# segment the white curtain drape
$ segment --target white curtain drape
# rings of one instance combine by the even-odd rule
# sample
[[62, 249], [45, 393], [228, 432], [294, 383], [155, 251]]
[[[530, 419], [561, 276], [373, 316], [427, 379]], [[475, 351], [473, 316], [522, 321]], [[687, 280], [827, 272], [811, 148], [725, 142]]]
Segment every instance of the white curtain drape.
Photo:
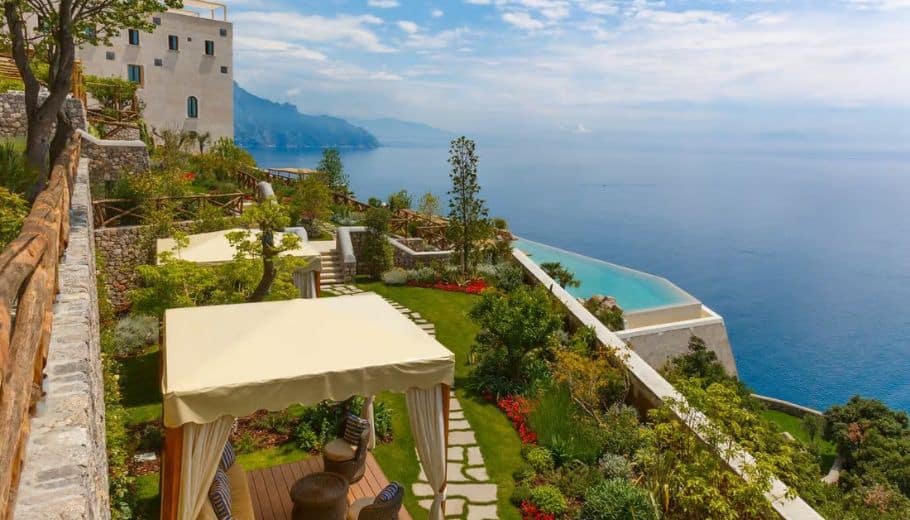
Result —
[[371, 451], [375, 448], [376, 444], [375, 414], [374, 407], [375, 396], [371, 395], [366, 397], [360, 417], [369, 421], [370, 433], [368, 447]]
[[183, 426], [183, 445], [182, 450], [179, 504], [179, 520], [196, 520], [208, 497], [208, 493], [234, 421], [233, 417], [223, 417], [213, 422], [201, 425], [188, 423]]
[[445, 412], [444, 400], [449, 398], [443, 385], [436, 385], [429, 389], [411, 388], [405, 393], [410, 423], [417, 450], [429, 484], [435, 491], [434, 501], [430, 510], [429, 520], [442, 520], [444, 503], [446, 498], [447, 469], [446, 458], [446, 447]]

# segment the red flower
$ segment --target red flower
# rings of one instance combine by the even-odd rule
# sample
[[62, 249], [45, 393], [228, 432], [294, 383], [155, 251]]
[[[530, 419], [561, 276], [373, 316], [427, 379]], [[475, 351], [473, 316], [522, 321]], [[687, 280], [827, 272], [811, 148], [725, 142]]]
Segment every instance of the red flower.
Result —
[[497, 401], [497, 407], [505, 413], [507, 417], [512, 423], [518, 433], [522, 443], [529, 444], [536, 444], [538, 439], [536, 434], [527, 423], [527, 417], [532, 408], [531, 403], [523, 397], [519, 396], [507, 396]]
[[555, 520], [555, 515], [546, 513], [542, 511], [535, 505], [529, 501], [525, 500], [521, 505], [522, 520]]
[[192, 172], [185, 172], [183, 176], [183, 179], [187, 181], [191, 181], [195, 180], [196, 174]]
[[412, 280], [406, 283], [409, 286], [416, 287], [431, 288], [451, 292], [459, 292], [469, 294], [479, 294], [488, 288], [487, 284], [482, 280], [473, 280], [469, 282], [464, 286], [453, 283], [438, 281], [434, 283], [426, 282], [419, 282]]

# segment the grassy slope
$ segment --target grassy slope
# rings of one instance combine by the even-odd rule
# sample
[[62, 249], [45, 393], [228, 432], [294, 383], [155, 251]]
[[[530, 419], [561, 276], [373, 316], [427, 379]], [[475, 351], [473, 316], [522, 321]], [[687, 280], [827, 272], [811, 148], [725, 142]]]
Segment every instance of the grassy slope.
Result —
[[[465, 415], [474, 429], [491, 478], [498, 486], [498, 518], [506, 520], [517, 519], [521, 516], [509, 500], [514, 488], [513, 473], [521, 467], [520, 440], [505, 416], [493, 405], [466, 391], [464, 387], [469, 371], [467, 357], [479, 328], [466, 316], [476, 301], [476, 296], [410, 287], [390, 287], [380, 283], [360, 284], [361, 289], [377, 292], [419, 313], [436, 326], [437, 339], [456, 355], [456, 392], [462, 404]], [[396, 442], [376, 452], [378, 461], [389, 477], [410, 486], [417, 478], [417, 465], [413, 455], [414, 451], [405, 413], [396, 414], [403, 423], [396, 425]], [[408, 509], [416, 519], [414, 506], [412, 497], [408, 504]], [[400, 406], [395, 406], [396, 410], [405, 410], [402, 397]]]
[[[767, 420], [777, 425], [780, 430], [791, 434], [796, 439], [804, 444], [809, 444], [809, 436], [803, 426], [802, 419], [782, 412], [771, 410], [765, 410], [761, 415]], [[830, 442], [824, 439], [819, 439], [819, 463], [821, 472], [826, 473], [830, 468], [836, 456], [836, 447]]]

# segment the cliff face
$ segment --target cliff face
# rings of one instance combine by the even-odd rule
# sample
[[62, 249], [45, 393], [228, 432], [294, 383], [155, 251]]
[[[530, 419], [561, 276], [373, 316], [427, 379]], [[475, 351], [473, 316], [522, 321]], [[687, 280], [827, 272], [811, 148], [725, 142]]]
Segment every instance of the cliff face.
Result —
[[300, 113], [296, 107], [288, 103], [278, 103], [253, 95], [235, 83], [234, 88], [234, 109], [235, 141], [242, 146], [251, 147], [264, 147], [284, 149], [305, 149], [329, 147], [356, 148], [376, 148], [379, 144], [377, 139], [369, 132], [342, 119], [328, 116], [314, 116]]

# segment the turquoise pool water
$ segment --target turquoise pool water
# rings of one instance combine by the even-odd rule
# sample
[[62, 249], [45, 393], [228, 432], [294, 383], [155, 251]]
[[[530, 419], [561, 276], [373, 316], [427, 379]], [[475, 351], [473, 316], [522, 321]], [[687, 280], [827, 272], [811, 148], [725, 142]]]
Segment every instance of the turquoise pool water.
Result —
[[567, 289], [569, 293], [576, 297], [587, 298], [597, 294], [615, 297], [618, 303], [626, 312], [639, 311], [653, 308], [684, 304], [697, 303], [696, 299], [665, 279], [656, 276], [525, 239], [517, 239], [514, 243], [514, 247], [528, 254], [535, 263], [558, 262], [574, 274], [581, 283], [580, 287]]

